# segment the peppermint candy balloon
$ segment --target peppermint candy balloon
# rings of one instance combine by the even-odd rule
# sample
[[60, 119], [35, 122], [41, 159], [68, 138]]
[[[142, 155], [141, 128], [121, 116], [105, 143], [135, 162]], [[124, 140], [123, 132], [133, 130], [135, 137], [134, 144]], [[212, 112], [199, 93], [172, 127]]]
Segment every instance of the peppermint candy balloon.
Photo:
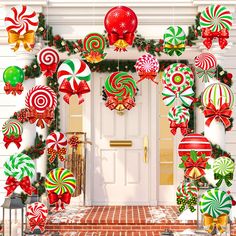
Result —
[[48, 210], [46, 206], [43, 203], [39, 202], [35, 202], [33, 203], [29, 205], [28, 204], [26, 215], [29, 220], [35, 220], [37, 222], [43, 219], [46, 219], [48, 214]]
[[44, 113], [44, 111], [48, 108], [52, 108], [50, 109], [54, 110], [57, 104], [57, 97], [55, 93], [50, 87], [41, 85], [39, 85], [34, 87], [30, 90], [29, 91], [26, 96], [25, 103], [27, 108], [31, 108], [31, 107], [35, 108], [36, 112], [39, 113]]
[[33, 160], [28, 156], [25, 154], [21, 153], [19, 154], [15, 154], [10, 156], [9, 160], [7, 160], [4, 164], [4, 174], [7, 176], [12, 176], [18, 180], [18, 181], [22, 180], [25, 176], [27, 176], [31, 178], [34, 176], [35, 172], [35, 164]]
[[171, 88], [172, 90], [177, 91], [184, 89], [189, 86], [193, 86], [194, 82], [194, 77], [193, 73], [191, 69], [185, 65], [180, 63], [176, 63], [172, 64], [165, 69], [163, 74], [162, 81], [163, 85]]
[[76, 181], [72, 172], [66, 169], [62, 168], [56, 168], [49, 172], [46, 178], [45, 185], [45, 187], [48, 192], [52, 192], [57, 194], [60, 195], [64, 193], [68, 192], [71, 194], [73, 194], [75, 190], [76, 186]]
[[213, 32], [217, 32], [223, 29], [231, 30], [233, 20], [232, 15], [227, 9], [226, 7], [219, 5], [212, 5], [208, 7], [201, 13], [200, 20], [200, 26], [203, 28], [207, 28], [211, 30]]
[[200, 68], [204, 70], [208, 70], [212, 68], [216, 68], [217, 64], [217, 61], [214, 55], [210, 53], [201, 53], [200, 55], [195, 57], [195, 66]]
[[66, 134], [64, 134], [60, 132], [55, 131], [53, 132], [47, 137], [46, 142], [47, 148], [51, 148], [55, 150], [56, 151], [60, 150], [60, 149], [68, 147], [67, 146], [67, 139], [65, 135]]
[[10, 137], [11, 136], [17, 136], [17, 137], [22, 135], [23, 131], [23, 127], [22, 123], [15, 119], [11, 119], [7, 120], [3, 125], [2, 130], [3, 135], [6, 136]]
[[154, 81], [154, 80], [156, 76], [158, 71], [159, 71], [159, 63], [157, 59], [153, 55], [149, 54], [145, 54], [142, 56], [136, 61], [135, 68], [138, 73], [140, 77], [140, 79], [137, 83], [142, 81], [142, 80], [146, 78], [151, 80], [156, 83], [158, 83]]
[[185, 42], [186, 38], [185, 32], [184, 32], [182, 28], [178, 26], [172, 26], [168, 27], [164, 34], [164, 42], [166, 42], [173, 45], [177, 45], [182, 43]]
[[51, 77], [56, 72], [57, 66], [60, 60], [59, 54], [58, 54], [56, 50], [51, 47], [46, 47], [42, 49], [38, 52], [37, 59], [39, 65], [41, 69], [41, 70], [46, 77]]
[[201, 196], [200, 203], [199, 202], [201, 212], [204, 214], [208, 214], [212, 216], [214, 218], [216, 218], [222, 214], [229, 214], [232, 207], [232, 201], [230, 195], [229, 196], [226, 192], [216, 189], [211, 189], [207, 191]]
[[21, 6], [12, 7], [10, 11], [5, 18], [5, 23], [7, 32], [8, 31], [14, 31], [22, 35], [31, 30], [34, 31], [36, 31], [38, 27], [38, 17], [35, 11], [33, 11], [30, 7], [23, 5]]
[[216, 107], [214, 108], [219, 109], [222, 105], [226, 103], [228, 104], [230, 108], [232, 108], [234, 104], [234, 94], [232, 90], [226, 85], [222, 83], [215, 83], [210, 85], [206, 88], [205, 89], [202, 94], [202, 103], [205, 107], [210, 103], [211, 103]]
[[88, 62], [93, 63], [98, 63], [104, 59], [106, 55], [106, 53], [104, 53], [104, 51], [106, 43], [105, 39], [101, 34], [95, 33], [90, 33], [92, 34], [88, 34], [84, 39], [83, 44], [84, 49], [83, 56]]

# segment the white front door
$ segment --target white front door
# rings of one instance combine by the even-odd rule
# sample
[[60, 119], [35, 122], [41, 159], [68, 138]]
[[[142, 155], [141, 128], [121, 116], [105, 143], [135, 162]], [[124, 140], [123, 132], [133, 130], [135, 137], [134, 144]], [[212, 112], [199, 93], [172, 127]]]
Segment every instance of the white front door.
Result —
[[[157, 160], [156, 153], [156, 120], [151, 118], [155, 116], [156, 111], [155, 96], [156, 91], [155, 86], [148, 81], [138, 84], [139, 90], [136, 99], [136, 107], [126, 112], [122, 115], [118, 114], [117, 111], [112, 111], [105, 107], [102, 97], [102, 88], [108, 74], [94, 74], [93, 79], [93, 112], [94, 122], [93, 133], [94, 137], [93, 150], [94, 156], [90, 159], [93, 161], [92, 194], [92, 205], [99, 205], [103, 204], [108, 205], [120, 204], [121, 205], [155, 204], [157, 200], [156, 195], [157, 178], [156, 173], [156, 164]], [[132, 140], [132, 147], [110, 147], [110, 140]], [[145, 136], [149, 139], [148, 154], [147, 162], [144, 159], [144, 140]]]

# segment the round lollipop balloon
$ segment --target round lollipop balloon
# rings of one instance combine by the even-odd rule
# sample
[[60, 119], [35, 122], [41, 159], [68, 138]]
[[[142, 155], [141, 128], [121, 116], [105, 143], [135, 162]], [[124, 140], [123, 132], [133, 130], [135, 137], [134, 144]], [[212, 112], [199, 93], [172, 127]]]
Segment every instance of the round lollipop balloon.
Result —
[[5, 18], [5, 21], [6, 29], [9, 33], [9, 31], [13, 31], [21, 35], [22, 35], [31, 30], [34, 31], [36, 31], [38, 27], [38, 17], [35, 11], [33, 11], [30, 7], [23, 5], [22, 6], [18, 6], [12, 7]]
[[224, 214], [228, 215], [229, 214], [232, 207], [232, 201], [230, 195], [229, 196], [226, 192], [216, 189], [211, 189], [207, 191], [201, 196], [200, 203], [199, 202], [201, 212], [204, 214], [208, 214], [214, 218], [216, 218], [221, 215]]
[[149, 54], [145, 54], [142, 56], [136, 61], [135, 68], [137, 72], [141, 79], [136, 82], [138, 83], [145, 79], [149, 79], [157, 84], [159, 83], [155, 81], [155, 77], [157, 76], [157, 72], [159, 71], [159, 63], [157, 59], [153, 55]]
[[105, 28], [108, 33], [108, 37], [109, 43], [110, 45], [114, 45], [116, 47], [115, 51], [126, 51], [127, 46], [133, 44], [134, 36], [134, 34], [137, 28], [138, 22], [137, 16], [136, 15], [133, 10], [127, 7], [123, 6], [117, 6], [119, 7], [114, 7], [108, 11], [106, 15], [104, 20], [104, 24]]
[[193, 133], [194, 134], [189, 134], [184, 137], [180, 142], [178, 148], [178, 153], [180, 157], [185, 156], [190, 156], [190, 151], [192, 150], [197, 151], [198, 156], [205, 155], [207, 157], [211, 156], [212, 152], [212, 148], [210, 143], [208, 139], [202, 135], [201, 134]]
[[85, 60], [91, 63], [98, 63], [105, 59], [106, 53], [105, 54], [104, 51], [106, 43], [105, 39], [101, 34], [95, 33], [90, 33], [84, 38], [83, 43], [84, 50], [83, 54], [83, 58], [87, 59]]
[[115, 72], [110, 75], [107, 78], [105, 82], [105, 87], [104, 91], [107, 97], [107, 100], [105, 105], [111, 109], [111, 110], [115, 109], [120, 111], [125, 109], [129, 110], [135, 106], [134, 98], [136, 94], [137, 90], [136, 82], [135, 81], [131, 75], [130, 75], [126, 72]]
[[7, 160], [4, 164], [4, 174], [7, 176], [12, 176], [18, 180], [19, 181], [20, 181], [26, 176], [27, 176], [32, 179], [35, 173], [35, 164], [33, 160], [28, 156], [25, 154], [21, 153], [19, 154], [15, 154], [10, 156], [9, 160]]
[[228, 11], [226, 7], [219, 5], [212, 5], [208, 7], [201, 13], [200, 20], [200, 26], [203, 28], [208, 28], [213, 32], [217, 32], [223, 29], [225, 29], [230, 30], [232, 26], [233, 21], [232, 14]]
[[194, 82], [194, 77], [193, 73], [191, 69], [185, 65], [180, 63], [176, 63], [172, 64], [165, 69], [163, 74], [162, 81], [163, 85], [169, 87], [174, 91], [179, 91], [186, 88], [186, 87], [193, 86]]
[[49, 172], [46, 178], [45, 185], [45, 187], [48, 192], [52, 192], [57, 194], [58, 195], [64, 194], [64, 193], [68, 192], [71, 194], [73, 194], [75, 190], [76, 186], [76, 181], [72, 172], [66, 169], [62, 168], [56, 168]]

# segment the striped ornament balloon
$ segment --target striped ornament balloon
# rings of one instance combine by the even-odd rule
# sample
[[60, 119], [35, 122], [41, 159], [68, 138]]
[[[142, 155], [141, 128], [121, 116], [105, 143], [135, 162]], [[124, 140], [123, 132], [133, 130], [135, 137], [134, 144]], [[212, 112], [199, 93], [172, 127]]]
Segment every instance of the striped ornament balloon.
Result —
[[214, 160], [213, 169], [214, 173], [221, 174], [219, 175], [225, 176], [230, 173], [233, 173], [235, 168], [235, 164], [233, 160], [228, 157], [224, 156], [223, 156], [221, 157], [220, 157]]
[[23, 132], [23, 127], [22, 123], [15, 119], [10, 119], [8, 120], [4, 123], [2, 128], [2, 132], [4, 136], [8, 136], [9, 137], [13, 135], [14, 136], [21, 136]]
[[180, 106], [175, 106], [171, 108], [168, 114], [168, 119], [169, 121], [173, 121], [177, 123], [175, 124], [180, 124], [184, 122], [188, 122], [190, 118], [190, 115], [188, 109], [184, 108], [186, 107]]
[[194, 75], [192, 71], [189, 67], [184, 64], [179, 63], [176, 63], [172, 64], [166, 68], [165, 69], [163, 74], [162, 81], [163, 85], [169, 87], [173, 90], [175, 91], [179, 91], [186, 88], [186, 87], [195, 85], [194, 84]]
[[234, 94], [232, 90], [226, 85], [222, 83], [215, 83], [210, 85], [206, 88], [205, 89], [202, 94], [202, 103], [205, 107], [211, 102], [218, 110], [223, 104], [227, 103], [228, 104], [230, 108], [232, 108], [234, 104]]
[[62, 148], [66, 148], [67, 146], [67, 140], [66, 135], [60, 132], [55, 131], [51, 133], [50, 134], [47, 138], [46, 141], [47, 148], [51, 148], [55, 150], [56, 151], [60, 150]]
[[184, 137], [180, 142], [178, 148], [178, 153], [180, 157], [185, 156], [190, 156], [190, 151], [192, 150], [197, 151], [197, 152], [199, 156], [203, 154], [207, 156], [211, 156], [212, 152], [212, 148], [210, 143], [208, 139], [202, 135], [201, 134], [193, 133], [194, 134], [189, 134]]
[[58, 195], [68, 192], [71, 194], [73, 194], [75, 190], [76, 186], [76, 181], [74, 176], [72, 172], [66, 169], [62, 168], [55, 168], [49, 172], [46, 178], [45, 185], [46, 190], [50, 193], [51, 192], [55, 193]]
[[229, 195], [225, 192], [218, 189], [211, 189], [207, 191], [201, 196], [200, 203], [199, 202], [201, 212], [204, 214], [208, 214], [212, 216], [214, 218], [216, 218], [223, 214], [229, 214], [232, 207], [232, 201], [230, 195]]
[[35, 173], [35, 164], [33, 160], [27, 155], [22, 153], [18, 154], [15, 154], [10, 156], [9, 160], [7, 160], [4, 164], [4, 174], [7, 176], [12, 176], [18, 180], [19, 181], [20, 181], [26, 176], [27, 176], [32, 179]]
[[178, 186], [176, 194], [177, 198], [182, 198], [187, 201], [193, 197], [197, 197], [198, 195], [198, 191], [199, 191], [198, 187], [193, 184], [194, 183], [189, 182], [189, 183], [184, 182], [182, 183]]
[[201, 28], [207, 28], [211, 30], [213, 32], [217, 32], [223, 29], [225, 29], [230, 30], [232, 26], [233, 20], [232, 15], [229, 10], [228, 11], [226, 7], [219, 5], [212, 5], [208, 7], [201, 13], [200, 20], [200, 24]]
[[216, 68], [217, 64], [217, 61], [214, 55], [210, 53], [201, 53], [200, 55], [195, 57], [195, 66], [200, 68], [204, 70], [208, 70], [212, 68]]
[[164, 34], [164, 42], [167, 43], [174, 45], [177, 45], [185, 42], [186, 38], [186, 37], [185, 33], [181, 27], [177, 26], [171, 26], [169, 27], [168, 27]]

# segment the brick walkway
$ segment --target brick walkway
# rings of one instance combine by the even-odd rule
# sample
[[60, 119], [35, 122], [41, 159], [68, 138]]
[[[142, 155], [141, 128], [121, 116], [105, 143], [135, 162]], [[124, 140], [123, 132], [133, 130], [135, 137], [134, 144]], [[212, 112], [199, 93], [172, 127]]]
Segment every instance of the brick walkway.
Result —
[[[67, 210], [55, 213], [49, 216], [48, 222], [46, 227], [47, 231], [46, 235], [55, 236], [53, 235], [66, 236], [159, 236], [161, 232], [165, 231], [166, 229], [170, 229], [174, 232], [181, 232], [187, 229], [196, 229], [196, 221], [182, 221], [178, 220], [177, 206], [158, 206], [154, 207], [148, 206], [109, 206], [79, 207], [67, 206]], [[232, 236], [236, 236], [235, 232], [230, 235]], [[236, 230], [234, 228], [231, 232]]]

